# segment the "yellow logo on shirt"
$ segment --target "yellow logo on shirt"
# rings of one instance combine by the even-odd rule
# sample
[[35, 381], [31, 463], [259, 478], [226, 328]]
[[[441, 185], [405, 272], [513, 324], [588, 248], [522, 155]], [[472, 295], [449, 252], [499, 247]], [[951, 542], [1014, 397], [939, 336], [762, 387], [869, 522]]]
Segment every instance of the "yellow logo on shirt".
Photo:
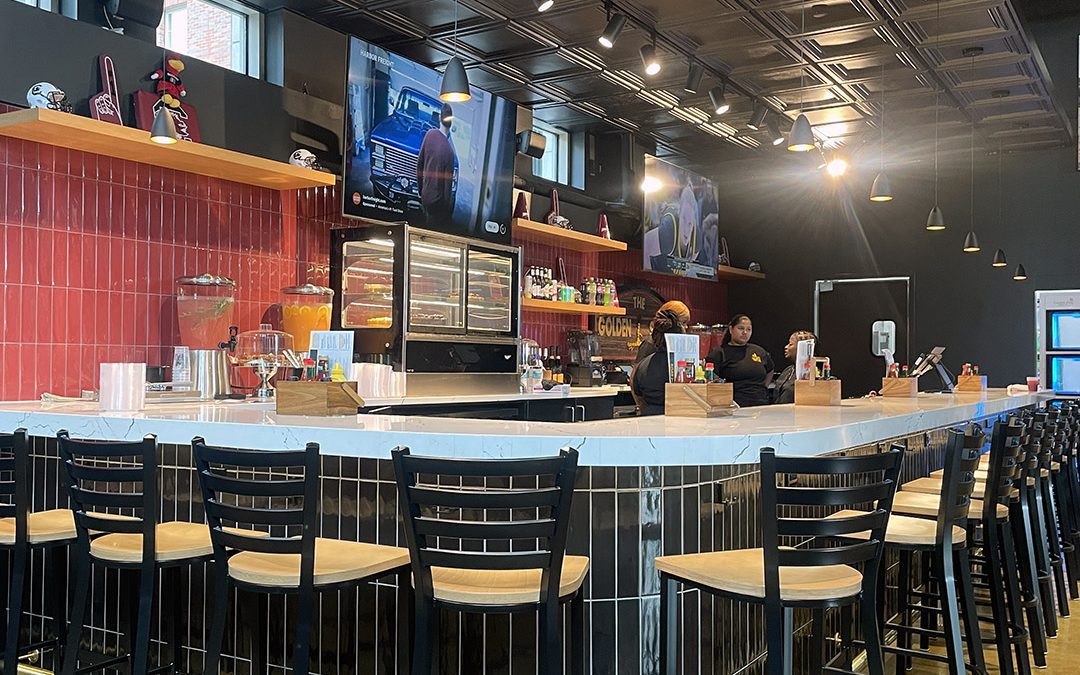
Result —
[[754, 362], [758, 363], [762, 363], [762, 360], [760, 356], [756, 353], [752, 353], [751, 358]]

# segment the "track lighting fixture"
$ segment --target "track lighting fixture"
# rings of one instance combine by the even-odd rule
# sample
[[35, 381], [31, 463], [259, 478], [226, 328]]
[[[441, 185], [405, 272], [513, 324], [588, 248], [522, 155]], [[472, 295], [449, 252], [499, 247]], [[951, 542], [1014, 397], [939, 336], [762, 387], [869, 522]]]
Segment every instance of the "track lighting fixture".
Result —
[[623, 30], [627, 22], [627, 17], [619, 13], [615, 13], [610, 16], [603, 32], [598, 39], [600, 45], [608, 49], [612, 48]]
[[747, 124], [748, 128], [756, 131], [761, 128], [769, 109], [762, 103], [755, 100], [753, 106], [752, 114]]
[[786, 140], [784, 135], [780, 132], [778, 123], [775, 115], [767, 115], [767, 130], [773, 146], [778, 146], [783, 144]]
[[534, 4], [538, 12], [544, 12], [551, 8], [554, 4], [554, 0], [534, 0]]
[[699, 92], [704, 72], [702, 64], [693, 60], [689, 65], [686, 82], [684, 86], [684, 91], [691, 94], [696, 94]]
[[709, 96], [712, 106], [713, 111], [718, 115], [723, 115], [731, 108], [726, 99], [725, 85], [718, 85], [709, 90]]
[[657, 55], [655, 44], [647, 43], [640, 48], [640, 55], [644, 67], [644, 71], [647, 76], [653, 76], [659, 73], [662, 67]]

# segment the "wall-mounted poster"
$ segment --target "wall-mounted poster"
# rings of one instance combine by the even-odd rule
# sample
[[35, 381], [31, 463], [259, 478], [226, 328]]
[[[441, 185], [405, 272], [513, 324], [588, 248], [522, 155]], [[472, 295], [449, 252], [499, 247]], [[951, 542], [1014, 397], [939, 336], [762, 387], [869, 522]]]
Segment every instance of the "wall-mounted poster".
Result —
[[712, 181], [653, 156], [645, 155], [645, 177], [642, 184], [644, 194], [643, 215], [643, 270], [707, 280], [716, 280], [718, 256], [718, 209], [716, 188]]

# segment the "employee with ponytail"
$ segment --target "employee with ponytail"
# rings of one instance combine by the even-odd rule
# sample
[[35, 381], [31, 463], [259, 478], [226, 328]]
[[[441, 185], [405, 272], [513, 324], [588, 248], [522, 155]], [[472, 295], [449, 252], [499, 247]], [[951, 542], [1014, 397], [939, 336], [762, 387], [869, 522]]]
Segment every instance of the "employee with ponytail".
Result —
[[768, 351], [757, 345], [749, 342], [753, 332], [751, 318], [744, 314], [737, 314], [730, 319], [721, 348], [708, 355], [708, 361], [713, 363], [716, 376], [732, 383], [735, 402], [741, 407], [750, 407], [770, 404], [768, 385], [774, 371], [774, 362]]
[[665, 406], [665, 386], [668, 382], [669, 374], [665, 340], [667, 334], [684, 334], [684, 327], [679, 314], [669, 309], [660, 309], [651, 324], [651, 342], [656, 349], [634, 365], [630, 378], [631, 390], [640, 415], [655, 415], [664, 414]]

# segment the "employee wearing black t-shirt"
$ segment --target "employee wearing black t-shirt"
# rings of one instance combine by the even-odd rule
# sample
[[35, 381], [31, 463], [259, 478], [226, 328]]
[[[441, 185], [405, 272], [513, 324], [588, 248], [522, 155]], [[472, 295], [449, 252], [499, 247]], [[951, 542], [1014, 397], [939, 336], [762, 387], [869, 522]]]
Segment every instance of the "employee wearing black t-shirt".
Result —
[[752, 335], [752, 321], [746, 314], [737, 314], [729, 322], [727, 331], [721, 348], [708, 356], [708, 360], [713, 363], [716, 376], [732, 383], [735, 402], [742, 407], [749, 407], [767, 405], [770, 401], [767, 387], [774, 371], [774, 362], [769, 352], [759, 346], [749, 342]]

